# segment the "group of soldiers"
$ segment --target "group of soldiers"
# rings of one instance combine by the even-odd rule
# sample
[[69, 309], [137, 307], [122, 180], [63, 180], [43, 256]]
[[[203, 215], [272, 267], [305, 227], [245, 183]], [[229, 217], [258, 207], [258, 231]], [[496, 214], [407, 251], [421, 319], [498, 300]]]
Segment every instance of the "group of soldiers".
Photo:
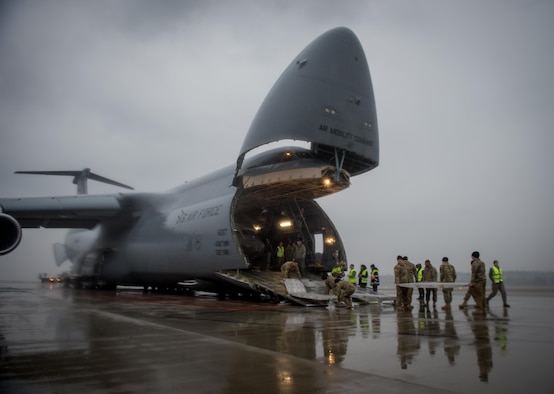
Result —
[[292, 269], [292, 265], [287, 265], [284, 269], [283, 267], [286, 262], [296, 262], [300, 273], [305, 273], [305, 265], [307, 250], [301, 239], [294, 241], [288, 240], [286, 247], [281, 240], [278, 244], [274, 253], [270, 240], [266, 239], [264, 252], [266, 260], [265, 265], [265, 269], [266, 271], [270, 270], [271, 265], [274, 259], [277, 267], [282, 271]]
[[[413, 308], [412, 303], [413, 287], [400, 285], [418, 282], [429, 282], [454, 283], [456, 279], [456, 269], [449, 261], [448, 257], [443, 257], [438, 272], [428, 259], [424, 262], [425, 268], [419, 264], [415, 265], [409, 261], [407, 256], [398, 255], [394, 271], [396, 290], [396, 302], [398, 311], [408, 311]], [[332, 290], [338, 298], [337, 303], [344, 302], [348, 310], [353, 308], [351, 295], [356, 291], [357, 285], [363, 288], [367, 288], [368, 279], [374, 293], [379, 285], [379, 270], [372, 263], [370, 272], [362, 263], [359, 275], [351, 263], [348, 275], [345, 279], [347, 269], [346, 262], [340, 261], [332, 268], [330, 276], [325, 271], [321, 277], [325, 284], [325, 294], [329, 294]], [[489, 296], [485, 297], [486, 276], [485, 263], [481, 261], [479, 252], [475, 251], [471, 255], [471, 277], [463, 303], [458, 307], [466, 309], [469, 298], [473, 297], [475, 301], [475, 314], [485, 314], [489, 300], [500, 291], [505, 307], [509, 307], [502, 277], [502, 271], [496, 259], [489, 272], [489, 277], [493, 284], [493, 290]], [[419, 300], [429, 307], [432, 301], [433, 309], [437, 305], [437, 288], [432, 286], [427, 288], [419, 288]], [[301, 272], [296, 261], [288, 261], [281, 266], [284, 280], [294, 273], [301, 279]], [[453, 288], [444, 286], [442, 290], [444, 298], [443, 310], [451, 310]]]
[[[431, 264], [430, 260], [425, 260], [425, 268], [422, 268], [420, 264], [415, 265], [409, 261], [407, 256], [399, 256], [397, 258], [397, 263], [394, 268], [394, 272], [397, 295], [397, 306], [399, 311], [410, 310], [413, 308], [412, 301], [413, 288], [400, 286], [400, 284], [419, 282], [437, 282], [438, 277], [436, 268]], [[455, 282], [456, 278], [456, 271], [453, 265], [449, 264], [448, 257], [443, 257], [440, 269], [440, 282], [447, 283]], [[421, 302], [425, 299], [426, 306], [429, 306], [431, 299], [435, 308], [437, 300], [437, 288], [419, 288], [419, 298]], [[452, 295], [453, 288], [443, 288], [444, 299], [445, 305], [441, 308], [445, 310], [451, 309]]]
[[[452, 283], [456, 281], [456, 271], [454, 266], [449, 263], [448, 257], [443, 257], [439, 270], [440, 276], [437, 275], [437, 269], [431, 264], [430, 260], [426, 260], [424, 269], [420, 264], [415, 265], [405, 256], [398, 255], [394, 271], [397, 296], [398, 311], [411, 310], [413, 288], [400, 286], [402, 284], [418, 282], [431, 282]], [[472, 297], [475, 301], [475, 314], [486, 314], [486, 308], [489, 301], [500, 291], [503, 301], [504, 307], [509, 307], [502, 277], [502, 272], [496, 259], [489, 272], [489, 277], [493, 284], [493, 290], [489, 296], [485, 298], [486, 276], [486, 271], [484, 262], [480, 260], [480, 254], [477, 250], [471, 254], [471, 277], [463, 303], [459, 305], [460, 309], [466, 308], [468, 299]], [[437, 288], [430, 287], [425, 289], [419, 288], [419, 300], [429, 307], [432, 300], [434, 308], [437, 302]], [[441, 306], [443, 310], [451, 310], [453, 288], [443, 287], [443, 292], [445, 305]]]

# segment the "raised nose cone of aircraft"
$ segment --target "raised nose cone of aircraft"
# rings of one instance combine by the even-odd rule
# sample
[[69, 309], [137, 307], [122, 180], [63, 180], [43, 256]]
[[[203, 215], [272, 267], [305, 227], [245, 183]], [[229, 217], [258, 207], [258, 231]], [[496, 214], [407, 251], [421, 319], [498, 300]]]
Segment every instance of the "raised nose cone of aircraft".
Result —
[[311, 151], [322, 159], [343, 160], [343, 169], [354, 175], [365, 172], [377, 166], [379, 158], [379, 146], [377, 121], [374, 96], [368, 64], [362, 47], [356, 35], [349, 28], [339, 27], [326, 32], [311, 43], [292, 61], [274, 85], [262, 104], [253, 121], [242, 146], [238, 165], [247, 152], [264, 144], [287, 139], [311, 142]]

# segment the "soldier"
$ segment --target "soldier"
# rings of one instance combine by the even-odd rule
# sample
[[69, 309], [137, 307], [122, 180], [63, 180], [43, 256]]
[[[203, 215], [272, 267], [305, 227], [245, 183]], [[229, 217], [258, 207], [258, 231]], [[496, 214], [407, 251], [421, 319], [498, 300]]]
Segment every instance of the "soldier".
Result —
[[507, 302], [507, 297], [506, 292], [503, 281], [502, 274], [502, 270], [499, 266], [498, 260], [494, 260], [493, 265], [489, 271], [489, 277], [492, 282], [492, 290], [491, 294], [487, 297], [486, 301], [487, 305], [492, 298], [496, 296], [497, 292], [500, 291], [502, 298], [504, 307], [511, 307]]
[[348, 281], [343, 281], [339, 279], [335, 279], [335, 284], [334, 293], [338, 298], [338, 302], [344, 302], [346, 306], [346, 309], [351, 309], [353, 308], [351, 296], [356, 290], [356, 286]]
[[[471, 256], [472, 261], [471, 266], [471, 279], [469, 285], [468, 294], [473, 297], [476, 304], [475, 314], [486, 314], [486, 300], [485, 295], [486, 279], [485, 264], [479, 259], [480, 255], [479, 251], [474, 251]], [[463, 308], [467, 306], [467, 301], [464, 297], [464, 303], [459, 307]]]
[[295, 248], [294, 244], [290, 240], [287, 240], [287, 244], [285, 250], [285, 261], [293, 261], [294, 258]]
[[[414, 283], [417, 277], [417, 271], [415, 265], [411, 262], [409, 261], [407, 256], [403, 256], [403, 264], [404, 266], [407, 271], [407, 275], [408, 283]], [[407, 297], [407, 304], [409, 307], [409, 309], [412, 309], [412, 300], [413, 288], [408, 288]]]
[[298, 263], [294, 261], [289, 261], [284, 263], [281, 267], [281, 271], [283, 275], [283, 279], [285, 279], [289, 278], [291, 273], [295, 273], [298, 277], [299, 279], [302, 277], [298, 267]]
[[301, 239], [298, 239], [296, 243], [296, 244], [293, 261], [297, 262], [299, 266], [300, 270], [300, 271], [303, 275], [305, 272], [305, 268], [306, 248]]
[[398, 311], [410, 310], [411, 306], [408, 302], [408, 292], [409, 288], [398, 286], [403, 283], [409, 283], [407, 270], [405, 269], [403, 257], [399, 255], [397, 258], [397, 263], [394, 268], [395, 281], [396, 287], [396, 291], [397, 295], [396, 300]]
[[[445, 283], [452, 283], [456, 281], [456, 272], [455, 267], [448, 262], [448, 257], [443, 257], [442, 262], [440, 268], [440, 282]], [[447, 310], [451, 310], [452, 295], [453, 289], [451, 288], [443, 288], [443, 293], [445, 305], [440, 309]]]
[[321, 277], [324, 281], [325, 287], [324, 294], [327, 295], [335, 288], [335, 282], [336, 278], [335, 277], [324, 272]]
[[[423, 282], [437, 282], [437, 271], [435, 267], [431, 264], [430, 260], [425, 260], [425, 267], [423, 271]], [[432, 294], [433, 303], [433, 307], [436, 308], [437, 296], [437, 288], [426, 288], [425, 290], [426, 306], [429, 306], [429, 302]]]

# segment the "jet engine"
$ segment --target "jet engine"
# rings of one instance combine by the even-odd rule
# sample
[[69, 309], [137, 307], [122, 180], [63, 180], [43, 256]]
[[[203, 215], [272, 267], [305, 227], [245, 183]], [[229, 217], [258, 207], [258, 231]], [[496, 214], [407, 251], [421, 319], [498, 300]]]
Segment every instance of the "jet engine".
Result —
[[22, 236], [22, 232], [21, 227], [17, 220], [11, 216], [0, 212], [0, 255], [4, 255], [9, 253], [15, 249], [19, 244], [21, 240]]

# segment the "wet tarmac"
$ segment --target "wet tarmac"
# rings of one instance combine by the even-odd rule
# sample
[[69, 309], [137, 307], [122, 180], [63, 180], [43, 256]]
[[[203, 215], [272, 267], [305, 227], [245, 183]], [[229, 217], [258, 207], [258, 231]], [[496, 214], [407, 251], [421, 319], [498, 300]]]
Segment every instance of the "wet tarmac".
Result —
[[[554, 291], [511, 291], [509, 295], [510, 308], [504, 310], [499, 296], [491, 301], [490, 311], [485, 318], [474, 317], [472, 313], [454, 309], [450, 314], [441, 310], [442, 301], [440, 292], [438, 308], [398, 312], [388, 305], [361, 305], [350, 311], [342, 308], [306, 307], [235, 300], [220, 301], [210, 296], [144, 294], [139, 291], [100, 292], [65, 289], [50, 285], [0, 282], [0, 393], [155, 393], [159, 392], [230, 393], [355, 393], [379, 392], [442, 393], [447, 391], [465, 393], [554, 393], [554, 376], [551, 365], [554, 349]], [[454, 291], [454, 304], [460, 304], [464, 291]]]

